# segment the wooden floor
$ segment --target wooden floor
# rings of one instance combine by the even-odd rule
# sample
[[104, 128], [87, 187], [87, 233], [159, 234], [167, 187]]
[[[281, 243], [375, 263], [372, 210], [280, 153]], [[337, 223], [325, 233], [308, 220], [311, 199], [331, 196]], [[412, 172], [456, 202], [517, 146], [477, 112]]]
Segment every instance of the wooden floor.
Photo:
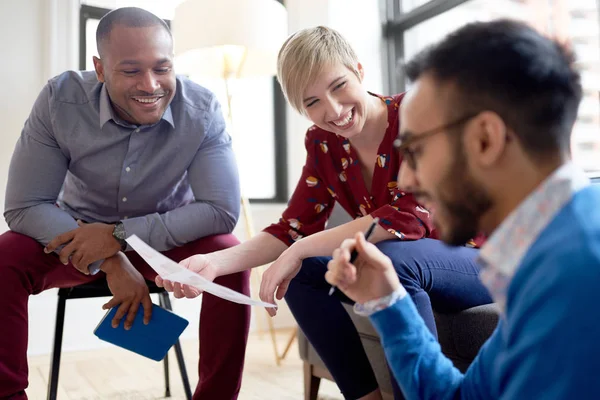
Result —
[[[63, 353], [61, 364], [58, 399], [63, 400], [140, 400], [164, 398], [164, 380], [162, 363], [155, 362], [116, 347], [110, 347], [106, 349], [83, 352]], [[303, 388], [302, 364], [295, 342], [281, 366], [276, 365], [270, 337], [266, 334], [255, 334], [250, 335], [240, 400], [303, 400]], [[27, 393], [30, 400], [44, 400], [46, 395], [50, 355], [30, 357], [30, 385]], [[198, 343], [194, 340], [188, 340], [182, 343], [189, 377], [193, 388], [197, 382], [196, 366], [198, 357]], [[170, 359], [172, 399], [184, 399], [182, 384], [173, 351], [171, 351]], [[319, 394], [321, 400], [340, 400], [344, 398], [335, 383], [323, 380]], [[281, 350], [290, 334], [286, 332], [279, 332], [279, 343]]]

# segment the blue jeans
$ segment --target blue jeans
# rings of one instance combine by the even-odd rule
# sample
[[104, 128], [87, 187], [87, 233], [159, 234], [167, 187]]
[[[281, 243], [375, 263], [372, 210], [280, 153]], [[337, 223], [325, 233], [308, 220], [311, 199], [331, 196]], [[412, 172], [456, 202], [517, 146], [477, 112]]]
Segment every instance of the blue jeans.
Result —
[[[373, 391], [378, 387], [375, 377], [356, 330], [341, 302], [353, 302], [336, 289], [334, 296], [328, 296], [330, 285], [323, 279], [330, 257], [305, 258], [298, 274], [292, 281], [285, 296], [286, 301], [300, 327], [326, 365], [346, 399], [357, 399]], [[405, 241], [391, 240], [378, 243], [377, 247], [391, 259], [401, 282], [413, 300], [419, 313], [432, 333], [437, 338], [433, 309], [443, 313], [457, 312], [475, 306], [491, 303], [492, 299], [487, 290], [478, 279], [479, 268], [475, 261], [478, 250], [464, 247], [449, 247], [440, 241], [431, 239], [423, 239], [416, 241]], [[394, 381], [395, 398], [404, 398]]]

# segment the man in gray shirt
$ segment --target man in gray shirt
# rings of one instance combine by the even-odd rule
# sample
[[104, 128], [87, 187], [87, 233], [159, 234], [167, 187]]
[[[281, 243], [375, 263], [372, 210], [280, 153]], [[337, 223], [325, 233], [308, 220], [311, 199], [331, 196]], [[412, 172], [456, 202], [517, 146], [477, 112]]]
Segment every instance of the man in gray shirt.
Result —
[[[67, 287], [106, 278], [114, 297], [103, 308], [119, 307], [113, 326], [125, 317], [125, 328], [130, 327], [141, 304], [146, 324], [151, 316], [151, 302], [144, 279], [154, 280], [156, 273], [128, 248], [124, 238], [134, 234], [172, 259], [179, 261], [198, 253], [212, 252], [238, 243], [231, 233], [238, 219], [240, 198], [237, 168], [219, 102], [211, 92], [186, 79], [175, 76], [172, 63], [173, 41], [167, 25], [153, 14], [137, 8], [122, 8], [107, 14], [100, 22], [97, 32], [97, 42], [100, 58], [94, 58], [95, 72], [66, 72], [50, 80], [41, 92], [25, 125], [14, 152], [10, 167], [4, 215], [11, 230], [0, 237], [0, 316], [0, 398], [25, 399], [27, 383], [28, 296], [50, 288]], [[199, 366], [200, 380], [193, 398], [228, 400], [238, 398], [250, 317], [250, 308], [204, 294], [200, 319], [201, 356]], [[249, 272], [220, 277], [216, 282], [249, 295]]]

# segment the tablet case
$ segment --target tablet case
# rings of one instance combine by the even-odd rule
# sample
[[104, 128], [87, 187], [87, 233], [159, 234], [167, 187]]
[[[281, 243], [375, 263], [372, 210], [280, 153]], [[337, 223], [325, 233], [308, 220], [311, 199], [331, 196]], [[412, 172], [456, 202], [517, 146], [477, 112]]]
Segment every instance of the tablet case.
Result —
[[161, 361], [166, 356], [168, 351], [177, 340], [189, 323], [187, 320], [171, 312], [153, 304], [153, 310], [151, 319], [148, 325], [144, 325], [143, 320], [143, 307], [140, 305], [132, 326], [130, 330], [124, 330], [124, 324], [125, 318], [123, 318], [117, 328], [113, 328], [111, 324], [118, 307], [114, 307], [108, 311], [94, 331], [94, 334], [100, 339], [131, 351], [156, 361]]

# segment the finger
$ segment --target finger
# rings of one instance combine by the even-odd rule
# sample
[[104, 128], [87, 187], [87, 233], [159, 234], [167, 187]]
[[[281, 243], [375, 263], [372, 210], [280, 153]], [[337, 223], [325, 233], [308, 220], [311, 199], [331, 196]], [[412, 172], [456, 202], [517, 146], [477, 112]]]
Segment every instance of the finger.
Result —
[[133, 324], [137, 314], [139, 308], [141, 304], [139, 300], [136, 300], [132, 301], [130, 306], [127, 312], [127, 315], [125, 320], [124, 325], [125, 330], [130, 330]]
[[265, 302], [267, 302], [271, 304], [276, 304], [275, 299], [275, 291], [278, 285], [275, 283], [267, 289], [266, 298]]
[[344, 249], [350, 252], [355, 249], [356, 243], [356, 239], [345, 239], [340, 246], [340, 249]]
[[61, 262], [65, 265], [69, 264], [71, 254], [75, 252], [77, 245], [72, 241], [62, 249], [59, 253], [59, 258]]
[[81, 257], [79, 261], [79, 267], [78, 269], [82, 270], [89, 271], [89, 265], [93, 263], [92, 262], [89, 258], [84, 255], [84, 256]]
[[120, 304], [121, 302], [121, 300], [120, 300], [115, 297], [114, 297], [108, 302], [106, 303], [101, 307], [105, 310], [110, 309]]
[[174, 285], [174, 289], [173, 294], [174, 292], [174, 297], [180, 299], [178, 298], [182, 298], [185, 296], [181, 285], [179, 282], [175, 282]]
[[276, 294], [276, 298], [279, 300], [283, 299], [286, 293], [288, 288], [291, 281], [286, 279], [287, 280], [282, 281], [282, 282], [277, 289]]
[[173, 282], [172, 282], [169, 280], [163, 280], [163, 287], [169, 292], [173, 292], [174, 290]]
[[[275, 301], [270, 299], [269, 294], [269, 287], [271, 286], [270, 279], [270, 275], [271, 274], [267, 275], [269, 271], [267, 271], [263, 277], [262, 281], [261, 282], [261, 286], [259, 292], [259, 297], [263, 302], [267, 302], [272, 304], [276, 304], [273, 302]], [[266, 309], [270, 315], [273, 316], [275, 315], [275, 311], [270, 308]]]
[[259, 298], [264, 301], [264, 287], [266, 286], [266, 282], [268, 278], [269, 272], [268, 268], [267, 271], [263, 274], [260, 285], [259, 292]]
[[130, 307], [130, 302], [124, 302], [122, 303], [121, 303], [112, 321], [112, 325], [113, 329], [118, 327], [121, 320], [127, 313]]
[[76, 263], [71, 261], [71, 265], [80, 272], [86, 275], [89, 275], [89, 271], [88, 264], [80, 263]]
[[337, 261], [340, 257], [342, 249], [338, 248], [334, 250], [332, 254], [332, 260], [336, 260]]
[[81, 267], [85, 265], [82, 262], [82, 261], [84, 257], [82, 256], [84, 255], [79, 252], [73, 252], [71, 255], [70, 260], [73, 265], [79, 270], [81, 270]]
[[328, 282], [336, 286], [345, 285], [350, 285], [356, 281], [356, 267], [348, 261], [341, 261], [331, 260], [327, 266], [330, 278], [336, 282]]
[[152, 316], [153, 305], [149, 294], [145, 294], [142, 300], [142, 304], [144, 313], [144, 323], [145, 325], [149, 324], [150, 321]]
[[272, 317], [276, 316], [277, 312], [277, 307], [267, 307], [266, 309], [268, 314]]
[[189, 257], [179, 262], [179, 264], [187, 269], [189, 269], [191, 260], [191, 257]]
[[[263, 276], [259, 293], [259, 297], [263, 302], [267, 302], [272, 304], [276, 304], [274, 298], [275, 287], [277, 286], [274, 280], [271, 276], [272, 275], [267, 273], [270, 271], [266, 271], [268, 272]], [[271, 315], [274, 316], [276, 312], [273, 312]]]
[[48, 243], [44, 249], [45, 254], [46, 253], [50, 253], [54, 251], [59, 247], [64, 244], [72, 240], [74, 236], [74, 230], [70, 231], [57, 236]]
[[336, 276], [333, 272], [332, 270], [328, 270], [325, 274], [325, 279], [328, 284], [335, 286], [339, 286], [339, 283]]
[[185, 297], [190, 299], [198, 297], [198, 296], [203, 292], [198, 289], [189, 285], [183, 285], [183, 289]]
[[158, 274], [155, 278], [155, 282], [158, 287], [164, 287], [163, 280]]
[[330, 270], [325, 273], [325, 280], [330, 284], [342, 290], [345, 290], [347, 286], [345, 284], [339, 277], [336, 273]]
[[340, 263], [345, 263], [350, 262], [350, 252], [345, 248], [334, 249], [332, 256], [332, 261], [334, 261]]

